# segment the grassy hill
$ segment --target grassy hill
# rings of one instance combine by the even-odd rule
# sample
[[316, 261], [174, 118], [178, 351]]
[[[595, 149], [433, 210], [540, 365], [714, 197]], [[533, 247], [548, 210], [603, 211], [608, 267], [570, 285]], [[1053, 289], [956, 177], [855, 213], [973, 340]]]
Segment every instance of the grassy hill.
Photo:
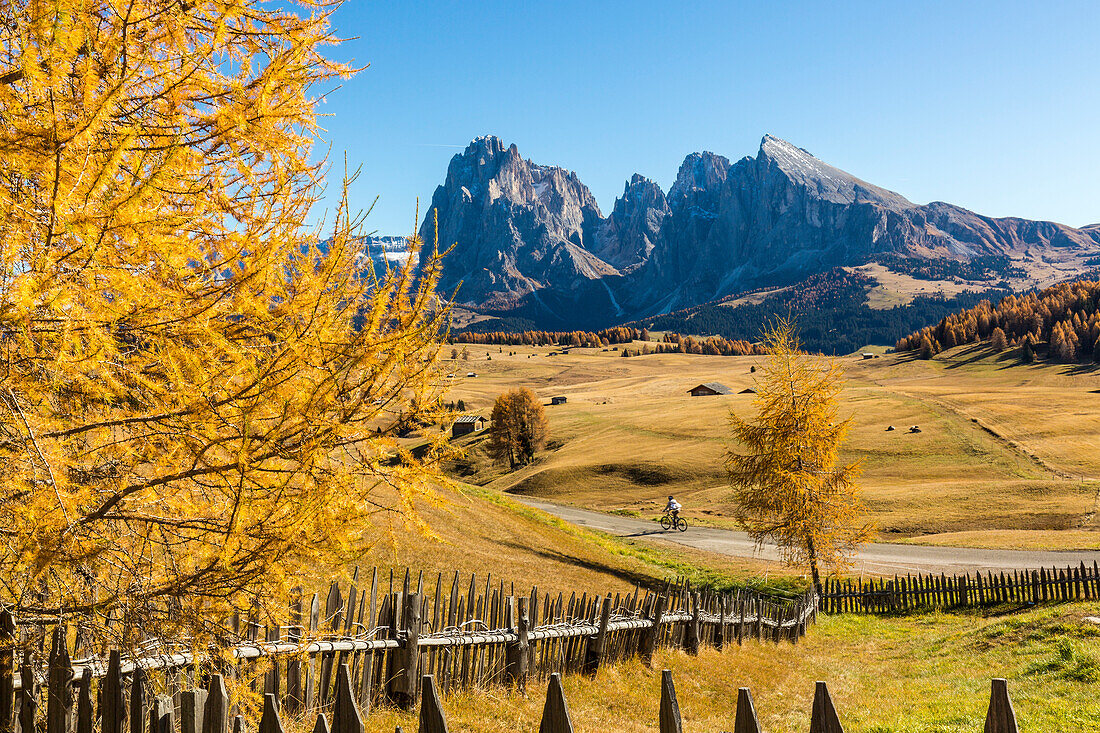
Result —
[[[1100, 413], [1100, 375], [1070, 366], [1046, 364], [1012, 366], [983, 345], [953, 348], [929, 362], [892, 354], [869, 360], [843, 356], [848, 382], [842, 400], [855, 421], [843, 459], [862, 461], [864, 497], [884, 539], [1004, 547], [1100, 548], [1100, 533], [1093, 521], [1100, 478], [1100, 438], [1093, 428]], [[547, 408], [552, 444], [530, 467], [504, 475], [475, 449], [460, 472], [468, 480], [507, 492], [522, 493], [603, 510], [655, 516], [671, 492], [684, 503], [688, 517], [718, 525], [732, 525], [723, 459], [728, 445], [727, 415], [730, 409], [751, 414], [753, 394], [692, 398], [686, 391], [700, 382], [721, 381], [737, 392], [755, 385], [751, 369], [762, 357], [726, 357], [668, 354], [622, 358], [616, 350], [580, 349], [549, 357], [547, 347], [471, 347], [471, 360], [454, 362], [455, 372], [477, 371], [476, 378], [456, 377], [449, 399], [463, 399], [470, 409], [486, 412], [496, 394], [520, 384], [545, 397], [566, 395], [569, 403]]]
[[[432, 594], [438, 572], [449, 585], [455, 570], [467, 579], [474, 572], [483, 582], [486, 574], [525, 589], [537, 584], [542, 591], [603, 593], [628, 592], [636, 586], [656, 589], [679, 576], [687, 577], [694, 585], [721, 588], [767, 585], [775, 589], [801, 587], [797, 570], [761, 560], [731, 558], [671, 544], [657, 544], [610, 536], [570, 525], [539, 510], [527, 507], [495, 489], [472, 487], [460, 491], [441, 491], [439, 505], [423, 507], [423, 516], [436, 536], [425, 537], [395, 513], [380, 512], [377, 519], [375, 545], [361, 566], [424, 572], [427, 591]], [[317, 577], [317, 586], [324, 588], [326, 577]]]

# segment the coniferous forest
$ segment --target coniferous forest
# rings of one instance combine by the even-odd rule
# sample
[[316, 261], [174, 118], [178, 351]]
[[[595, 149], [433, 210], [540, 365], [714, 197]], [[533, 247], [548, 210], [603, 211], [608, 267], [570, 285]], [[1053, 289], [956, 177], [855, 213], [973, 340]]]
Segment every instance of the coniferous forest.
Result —
[[914, 332], [898, 341], [895, 347], [900, 351], [918, 351], [922, 358], [929, 358], [944, 349], [963, 344], [988, 340], [997, 351], [1019, 345], [1026, 361], [1033, 358], [1037, 347], [1045, 344], [1049, 358], [1066, 363], [1100, 361], [1100, 281], [1080, 280], [1059, 284], [1038, 292], [1004, 297], [995, 306], [990, 300], [983, 300], [974, 307], [946, 316], [935, 325]]

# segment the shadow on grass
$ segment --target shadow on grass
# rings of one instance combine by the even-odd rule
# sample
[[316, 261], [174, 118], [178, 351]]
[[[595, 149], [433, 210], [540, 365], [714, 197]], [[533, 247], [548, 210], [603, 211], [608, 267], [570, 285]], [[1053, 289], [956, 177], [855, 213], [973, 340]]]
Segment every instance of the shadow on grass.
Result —
[[995, 353], [992, 349], [980, 342], [966, 347], [955, 355], [955, 359], [944, 368], [948, 369], [957, 369], [983, 360]]
[[589, 570], [606, 574], [640, 587], [647, 590], [660, 591], [665, 587], [665, 581], [643, 573], [617, 568], [601, 562], [582, 558], [555, 550], [534, 548], [529, 546], [511, 542], [501, 542], [503, 546], [532, 553], [544, 559], [576, 566]]

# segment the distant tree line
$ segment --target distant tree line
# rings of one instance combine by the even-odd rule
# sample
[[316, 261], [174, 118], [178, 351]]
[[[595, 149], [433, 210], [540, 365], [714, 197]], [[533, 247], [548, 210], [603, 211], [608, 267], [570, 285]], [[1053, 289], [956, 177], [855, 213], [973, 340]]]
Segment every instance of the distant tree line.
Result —
[[453, 342], [486, 345], [516, 345], [586, 347], [596, 348], [613, 344], [630, 343], [634, 341], [648, 341], [650, 337], [648, 329], [619, 326], [597, 331], [561, 331], [527, 330], [516, 332], [504, 331], [478, 332], [464, 331], [453, 336]]
[[[531, 330], [515, 333], [507, 332], [459, 333], [452, 338], [455, 343], [487, 345], [521, 345], [579, 347], [599, 348], [615, 344], [629, 344], [639, 341], [644, 342], [640, 348], [623, 348], [621, 355], [625, 357], [653, 354], [676, 353], [727, 356], [738, 356], [764, 353], [760, 345], [741, 339], [730, 339], [720, 336], [698, 337], [682, 335], [678, 333], [665, 333], [661, 341], [651, 346], [649, 329], [629, 327], [614, 327], [595, 332], [583, 331], [541, 331]], [[452, 358], [457, 358], [457, 351], [452, 348]]]
[[[1023, 269], [1012, 265], [1009, 257], [1002, 255], [990, 255], [978, 256], [968, 260], [909, 258], [896, 255], [879, 255], [876, 261], [894, 271], [906, 274], [916, 279], [931, 280], [947, 280], [957, 278], [974, 281], [1002, 281], [1008, 277], [1021, 277], [1027, 275]], [[1002, 283], [1006, 289], [1008, 283]]]
[[655, 353], [682, 353], [727, 356], [757, 355], [766, 353], [763, 345], [759, 343], [753, 343], [746, 340], [732, 340], [719, 336], [713, 336], [702, 338], [682, 335], [678, 333], [667, 333], [664, 337], [663, 342], [657, 345]]
[[1080, 280], [1056, 285], [1039, 292], [1004, 297], [994, 306], [990, 300], [983, 300], [974, 307], [946, 316], [935, 325], [914, 332], [898, 341], [896, 347], [898, 351], [918, 351], [922, 358], [930, 358], [941, 350], [963, 344], [989, 340], [992, 347], [997, 350], [1020, 346], [1025, 360], [1032, 360], [1037, 345], [1047, 344], [1048, 357], [1066, 363], [1085, 361], [1100, 361], [1100, 281]]

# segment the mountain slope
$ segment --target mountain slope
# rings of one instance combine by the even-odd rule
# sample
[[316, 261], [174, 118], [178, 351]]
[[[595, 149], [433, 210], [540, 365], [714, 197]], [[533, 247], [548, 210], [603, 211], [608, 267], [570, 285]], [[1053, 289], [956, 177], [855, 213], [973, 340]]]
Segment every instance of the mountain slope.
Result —
[[1001, 277], [1000, 288], [1024, 289], [1065, 279], [1080, 271], [1100, 250], [1100, 225], [1077, 229], [1050, 222], [986, 217], [940, 201], [921, 206], [825, 163], [799, 147], [769, 135], [763, 138], [758, 153], [735, 162], [710, 152], [688, 154], [666, 196], [656, 183], [635, 173], [605, 219], [590, 192], [572, 172], [523, 160], [517, 149], [492, 136], [479, 138], [451, 161], [445, 183], [437, 189], [420, 234], [430, 241], [432, 217], [438, 213], [441, 243], [456, 247], [445, 263], [442, 285], [445, 293], [462, 283], [456, 303], [484, 315], [518, 318], [537, 327], [591, 328], [688, 308], [756, 288], [788, 286], [837, 267], [857, 267], [879, 262], [891, 273], [923, 278], [928, 271], [981, 290], [990, 287], [990, 274]]

